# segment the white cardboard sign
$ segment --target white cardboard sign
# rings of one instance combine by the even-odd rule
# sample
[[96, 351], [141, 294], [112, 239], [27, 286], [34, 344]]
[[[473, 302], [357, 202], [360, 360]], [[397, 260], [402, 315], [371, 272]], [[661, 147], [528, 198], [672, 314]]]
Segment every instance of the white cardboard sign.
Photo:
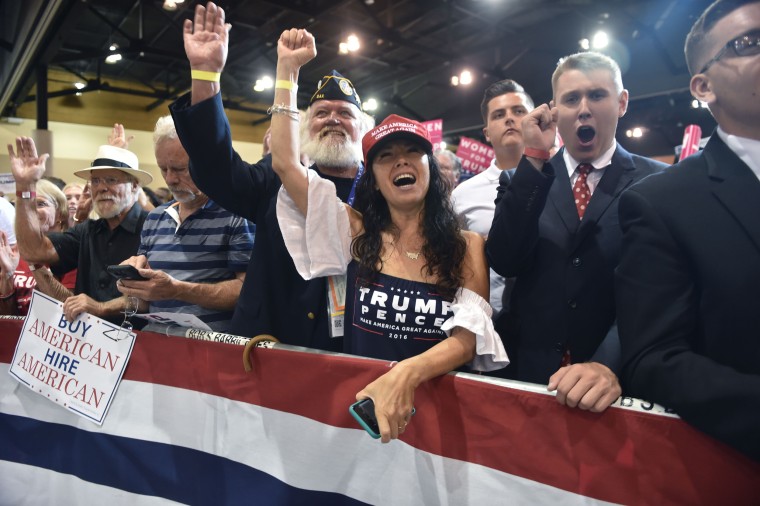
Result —
[[133, 348], [136, 335], [116, 325], [86, 313], [81, 314], [75, 321], [69, 322], [63, 314], [62, 303], [34, 290], [28, 314], [23, 326], [10, 368], [9, 373], [36, 393], [101, 426], [112, 402]]

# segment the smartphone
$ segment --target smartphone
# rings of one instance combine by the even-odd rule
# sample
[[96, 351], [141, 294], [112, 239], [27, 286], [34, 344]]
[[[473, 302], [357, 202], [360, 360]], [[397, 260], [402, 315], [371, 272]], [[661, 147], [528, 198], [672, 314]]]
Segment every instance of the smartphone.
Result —
[[349, 407], [349, 412], [372, 438], [376, 439], [380, 438], [379, 428], [375, 414], [374, 407], [374, 402], [369, 397], [356, 402]]
[[111, 265], [107, 267], [107, 272], [117, 279], [138, 280], [147, 280], [150, 278], [146, 278], [139, 274], [138, 270], [134, 267], [130, 265]]
[[[373, 399], [367, 398], [356, 402], [349, 407], [349, 412], [365, 430], [370, 436], [376, 439], [381, 438], [375, 412]], [[412, 408], [412, 415], [416, 414], [416, 409]]]

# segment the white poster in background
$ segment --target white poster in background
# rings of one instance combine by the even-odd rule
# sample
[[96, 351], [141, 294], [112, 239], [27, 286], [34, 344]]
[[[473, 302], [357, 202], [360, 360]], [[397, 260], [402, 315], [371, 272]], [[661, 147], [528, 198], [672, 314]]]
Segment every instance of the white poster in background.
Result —
[[12, 361], [9, 373], [36, 393], [97, 424], [102, 425], [120, 382], [133, 348], [136, 335], [108, 322], [86, 313], [81, 314], [73, 323], [66, 320], [62, 310], [62, 303], [35, 290], [31, 302]]
[[0, 192], [4, 195], [11, 195], [15, 194], [16, 183], [12, 173], [0, 173]]

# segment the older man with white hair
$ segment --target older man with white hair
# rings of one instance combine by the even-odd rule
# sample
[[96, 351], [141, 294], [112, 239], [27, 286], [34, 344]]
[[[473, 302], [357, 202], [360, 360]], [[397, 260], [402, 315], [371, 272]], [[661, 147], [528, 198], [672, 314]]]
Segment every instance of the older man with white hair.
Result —
[[137, 268], [146, 281], [123, 280], [117, 285], [121, 293], [149, 302], [149, 311], [193, 314], [215, 331], [226, 332], [245, 277], [245, 272], [253, 245], [253, 226], [246, 220], [222, 208], [197, 188], [189, 172], [189, 158], [178, 137], [171, 116], [164, 116], [157, 121], [153, 137], [156, 162], [174, 199], [150, 212], [142, 229], [141, 242], [137, 255], [127, 261]]
[[44, 176], [47, 154], [38, 155], [33, 139], [19, 136], [16, 140], [16, 150], [8, 146], [17, 191], [16, 208], [16, 229], [19, 251], [29, 264], [49, 264], [54, 273], [64, 273], [78, 268], [74, 295], [64, 301], [64, 314], [71, 322], [83, 311], [102, 318], [115, 320], [119, 314], [128, 309], [129, 301], [118, 292], [115, 279], [106, 272], [107, 265], [118, 264], [135, 253], [139, 245], [141, 228], [147, 215], [137, 201], [139, 186], [151, 183], [152, 175], [139, 169], [137, 156], [128, 150], [111, 145], [102, 145], [90, 167], [75, 172], [76, 176], [90, 181], [94, 207], [101, 219], [85, 221], [62, 233], [42, 233], [36, 209], [36, 184]]
[[[305, 282], [298, 273], [284, 244], [275, 209], [281, 181], [272, 169], [269, 155], [255, 164], [244, 163], [232, 147], [230, 127], [223, 109], [219, 79], [226, 61], [229, 25], [225, 24], [223, 9], [210, 2], [196, 7], [194, 23], [187, 19], [184, 28], [184, 43], [191, 69], [192, 83], [191, 94], [181, 98], [170, 107], [179, 136], [190, 157], [190, 169], [193, 179], [201, 190], [221, 206], [256, 223], [257, 236], [247, 274], [229, 331], [244, 336], [271, 334], [286, 343], [336, 351], [342, 349], [342, 323], [341, 302], [335, 295], [341, 291], [337, 279], [319, 278]], [[363, 171], [361, 137], [373, 126], [373, 120], [362, 111], [360, 99], [351, 81], [337, 72], [333, 71], [321, 79], [311, 97], [302, 128], [301, 151], [313, 161], [312, 168], [335, 185], [339, 197], [347, 203], [353, 200], [355, 184]], [[271, 114], [286, 114], [294, 121], [300, 121], [301, 115], [297, 109], [272, 107]], [[277, 81], [274, 86], [296, 90], [295, 80]]]

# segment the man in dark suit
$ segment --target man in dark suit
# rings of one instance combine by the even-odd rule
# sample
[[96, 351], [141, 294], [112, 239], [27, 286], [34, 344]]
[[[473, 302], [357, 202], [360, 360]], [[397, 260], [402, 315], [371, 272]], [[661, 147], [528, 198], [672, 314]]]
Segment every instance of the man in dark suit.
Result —
[[760, 1], [722, 0], [711, 5], [695, 23], [686, 40], [686, 58], [692, 76], [690, 86], [694, 98], [707, 103], [719, 126], [703, 151], [680, 162], [663, 173], [634, 186], [620, 200], [620, 217], [624, 233], [622, 257], [616, 274], [620, 333], [623, 356], [623, 381], [628, 393], [669, 406], [689, 423], [760, 461]]
[[[178, 135], [189, 156], [192, 179], [203, 192], [222, 207], [255, 223], [257, 232], [247, 273], [231, 323], [229, 333], [245, 336], [270, 334], [287, 344], [337, 351], [342, 350], [342, 339], [330, 337], [342, 335], [342, 314], [339, 320], [333, 316], [338, 310], [328, 312], [328, 283], [326, 277], [305, 281], [298, 273], [285, 245], [276, 216], [276, 199], [282, 182], [272, 169], [269, 155], [255, 164], [248, 164], [233, 150], [229, 123], [224, 112], [218, 79], [226, 61], [229, 25], [225, 24], [223, 9], [210, 2], [205, 6], [197, 5], [194, 23], [187, 19], [184, 28], [184, 43], [193, 76], [191, 94], [180, 98], [170, 107]], [[341, 199], [350, 202], [362, 165], [361, 138], [373, 125], [373, 120], [362, 112], [360, 99], [351, 81], [334, 71], [322, 79], [311, 97], [302, 127], [301, 150], [316, 162], [312, 167], [323, 177], [333, 182]], [[296, 81], [277, 81], [275, 86], [297, 92]], [[300, 111], [280, 108], [272, 113], [287, 114], [296, 122]]]
[[[542, 104], [523, 119], [522, 130], [526, 148], [510, 182], [504, 180], [487, 244], [489, 265], [499, 274], [516, 279], [509, 310], [496, 323], [512, 362], [504, 371], [508, 378], [548, 385], [548, 390], [557, 390], [557, 401], [568, 406], [601, 412], [620, 396], [621, 390], [617, 377], [620, 353], [616, 324], [613, 278], [619, 256], [621, 233], [618, 223], [617, 204], [622, 191], [645, 176], [662, 169], [664, 165], [629, 153], [615, 142], [618, 119], [626, 113], [629, 93], [623, 87], [619, 67], [611, 58], [598, 53], [579, 53], [560, 60], [552, 78], [553, 98], [551, 105]], [[564, 148], [549, 160], [557, 129], [565, 143]]]

